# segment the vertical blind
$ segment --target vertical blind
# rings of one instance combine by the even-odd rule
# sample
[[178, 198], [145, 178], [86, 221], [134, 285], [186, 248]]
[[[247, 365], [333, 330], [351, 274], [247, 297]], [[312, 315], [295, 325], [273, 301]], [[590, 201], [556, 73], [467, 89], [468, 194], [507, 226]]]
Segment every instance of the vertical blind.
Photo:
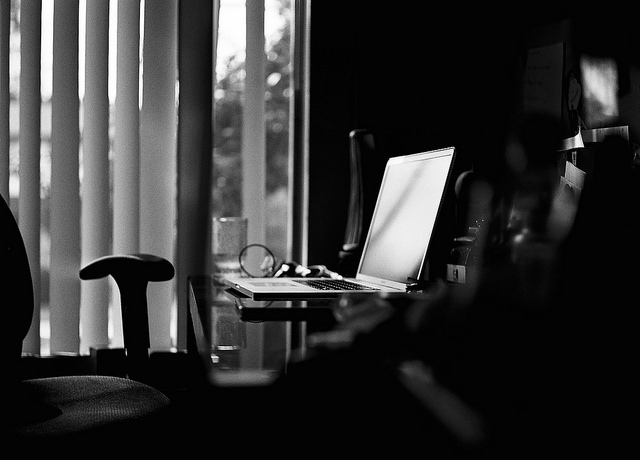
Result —
[[10, 100], [9, 77], [9, 49], [10, 27], [11, 21], [10, 14], [11, 10], [9, 1], [0, 0], [0, 161], [3, 168], [0, 171], [0, 191], [5, 199], [9, 200], [9, 188], [10, 140]]
[[79, 325], [80, 283], [78, 279], [78, 270], [80, 266], [80, 201], [79, 178], [79, 89], [78, 76], [79, 10], [77, 0], [55, 1], [53, 17], [53, 72], [51, 116], [51, 168], [50, 225], [51, 244], [50, 257], [50, 324], [51, 328], [50, 345], [52, 352], [73, 352], [79, 350]]
[[[207, 248], [207, 220], [187, 211], [191, 205], [178, 191], [178, 164], [187, 164], [191, 155], [196, 163], [211, 155], [210, 143], [197, 151], [179, 150], [178, 23], [183, 8], [198, 10], [200, 2], [175, 0], [162, 2], [90, 0], [21, 1], [20, 9], [19, 127], [10, 127], [10, 0], [0, 0], [0, 193], [10, 202], [10, 131], [19, 131], [19, 170], [18, 221], [25, 241], [33, 275], [36, 307], [30, 331], [23, 345], [23, 352], [40, 354], [41, 290], [41, 219], [50, 219], [49, 307], [50, 353], [86, 353], [92, 345], [122, 344], [120, 309], [117, 289], [110, 279], [80, 282], [78, 274], [81, 265], [106, 254], [140, 252], [157, 254], [174, 262], [185, 274], [205, 270], [205, 252], [186, 259], [180, 253], [180, 234], [190, 234], [189, 246]], [[186, 342], [186, 316], [176, 314], [176, 310], [187, 310], [179, 293], [186, 290], [183, 277], [166, 283], [150, 283], [148, 287], [151, 349], [182, 348]], [[41, 213], [41, 177], [49, 171], [41, 170], [43, 135], [49, 128], [41, 125], [41, 48], [45, 6], [53, 6], [53, 51], [50, 142], [50, 208], [47, 214]], [[109, 101], [110, 52], [117, 55], [115, 103]], [[210, 172], [199, 170], [194, 180], [200, 190], [210, 190]], [[112, 30], [116, 30], [116, 50], [110, 48]], [[209, 28], [208, 41], [216, 34]], [[211, 125], [201, 128], [210, 135]], [[200, 111], [211, 110], [211, 102]], [[172, 329], [177, 316], [177, 332]]]
[[[41, 281], [40, 258], [40, 229], [41, 225], [40, 204], [40, 166], [41, 98], [40, 94], [41, 80], [40, 68], [41, 60], [41, 6], [39, 1], [24, 3], [21, 17], [20, 92], [19, 106], [20, 114], [19, 146], [20, 178], [19, 223], [31, 265], [31, 274], [34, 285], [35, 304], [40, 305]], [[34, 308], [31, 328], [24, 342], [23, 348], [27, 351], [37, 353], [40, 349], [40, 308]]]
[[[85, 74], [82, 156], [83, 160], [82, 183], [91, 185], [82, 187], [81, 216], [92, 216], [83, 221], [81, 237], [81, 265], [111, 252], [109, 213], [103, 211], [110, 207], [109, 182], [109, 106], [108, 83], [109, 29], [109, 5], [107, 1], [89, 1], [86, 9], [85, 56]], [[81, 282], [80, 326], [82, 331], [82, 343], [107, 344], [109, 339], [107, 328], [109, 316], [107, 307], [96, 311], [94, 305], [109, 305], [110, 288], [108, 279], [101, 279], [91, 283]], [[97, 213], [93, 210], [104, 210]]]

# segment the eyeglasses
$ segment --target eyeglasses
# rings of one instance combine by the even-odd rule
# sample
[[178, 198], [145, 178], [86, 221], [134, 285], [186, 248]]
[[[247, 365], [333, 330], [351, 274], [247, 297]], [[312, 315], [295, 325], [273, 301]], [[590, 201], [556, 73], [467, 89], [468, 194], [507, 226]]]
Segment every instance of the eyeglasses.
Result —
[[238, 258], [241, 269], [247, 276], [252, 277], [327, 277], [335, 279], [342, 279], [341, 275], [328, 269], [325, 265], [312, 265], [307, 267], [292, 261], [279, 263], [274, 253], [267, 246], [257, 243], [253, 243], [244, 247], [240, 252]]

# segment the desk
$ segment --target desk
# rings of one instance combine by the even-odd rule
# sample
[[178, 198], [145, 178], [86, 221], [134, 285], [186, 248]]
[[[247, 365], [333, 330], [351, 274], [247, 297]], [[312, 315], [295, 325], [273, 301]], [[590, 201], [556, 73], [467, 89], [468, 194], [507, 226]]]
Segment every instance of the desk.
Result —
[[270, 383], [282, 372], [286, 372], [287, 364], [293, 356], [304, 356], [306, 349], [306, 335], [311, 330], [327, 329], [335, 324], [330, 299], [307, 301], [254, 301], [224, 287], [216, 286], [210, 276], [192, 276], [188, 281], [189, 332], [187, 345], [190, 353], [199, 356], [203, 372], [208, 383], [218, 386], [266, 385]]
[[[190, 392], [189, 412], [184, 418], [188, 428], [198, 433], [195, 439], [222, 439], [228, 444], [256, 450], [262, 456], [268, 451], [280, 454], [288, 449], [294, 452], [335, 455], [336, 445], [332, 442], [325, 443], [328, 428], [330, 437], [340, 436], [339, 450], [344, 451], [379, 453], [379, 447], [397, 448], [399, 438], [404, 446], [415, 442], [422, 449], [425, 433], [435, 432], [435, 438], [427, 443], [431, 452], [443, 436], [439, 426], [431, 427], [434, 422], [396, 378], [396, 374], [379, 352], [380, 348], [359, 347], [316, 355], [307, 352], [305, 340], [309, 329], [326, 329], [329, 325], [320, 312], [329, 313], [332, 300], [275, 302], [262, 306], [267, 319], [250, 321], [242, 318], [242, 311], [250, 301], [214, 284], [209, 276], [190, 277], [188, 282], [189, 302], [188, 350], [190, 356], [197, 356], [204, 385]], [[344, 425], [345, 414], [349, 419], [350, 425]], [[269, 308], [277, 309], [277, 314], [267, 312]], [[292, 317], [284, 316], [290, 309]]]

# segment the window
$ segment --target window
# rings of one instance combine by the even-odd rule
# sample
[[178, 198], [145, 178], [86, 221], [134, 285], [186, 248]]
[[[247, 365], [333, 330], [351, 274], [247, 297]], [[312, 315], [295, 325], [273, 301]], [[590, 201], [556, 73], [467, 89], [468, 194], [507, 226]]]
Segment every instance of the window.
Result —
[[[61, 261], [66, 273], [76, 272], [89, 255], [126, 251], [155, 252], [175, 262], [179, 257], [176, 199], [181, 190], [175, 186], [179, 88], [177, 80], [178, 2], [133, 2], [113, 0], [102, 2], [25, 2], [2, 2], [1, 29], [9, 32], [0, 37], [3, 63], [0, 69], [10, 98], [1, 100], [2, 118], [9, 120], [0, 137], [9, 139], [8, 146], [0, 146], [0, 159], [7, 164], [0, 169], [2, 189], [23, 228], [33, 225], [38, 228], [25, 237], [31, 263], [40, 262], [34, 282], [42, 309], [37, 312], [23, 350], [37, 354], [53, 352], [87, 352], [91, 344], [118, 343], [119, 299], [114, 299], [114, 285], [100, 288], [105, 308], [96, 305], [95, 293], [88, 293], [76, 278], [70, 286], [55, 287], [54, 248], [62, 245], [53, 241], [52, 218], [73, 223], [57, 233], [71, 240], [73, 259]], [[290, 101], [292, 7], [289, 0], [242, 1], [222, 0], [214, 14], [219, 14], [218, 61], [214, 95], [213, 160], [212, 215], [247, 215], [250, 223], [250, 238], [268, 244], [279, 257], [285, 258], [289, 251]], [[162, 303], [158, 319], [150, 316], [152, 348], [162, 349], [186, 343], [179, 335], [179, 286], [157, 287], [149, 283], [150, 302]], [[51, 212], [54, 175], [63, 170], [59, 183], [76, 184], [78, 201], [63, 212], [72, 212], [70, 219]], [[95, 337], [82, 328], [83, 316], [101, 316], [101, 332]], [[123, 218], [133, 207], [133, 242], [122, 237]], [[70, 320], [57, 317], [71, 306], [82, 302], [91, 302], [94, 313], [72, 310]], [[97, 188], [101, 208], [92, 215], [82, 207]], [[84, 245], [98, 226], [101, 233], [97, 245], [108, 244], [88, 251]], [[56, 152], [56, 139], [68, 141], [64, 155]], [[63, 132], [55, 125], [62, 120], [69, 121]], [[53, 291], [66, 296], [50, 303]], [[123, 189], [132, 190], [135, 196], [120, 196]], [[246, 21], [248, 35], [238, 35]], [[72, 37], [64, 45], [55, 37]], [[70, 162], [52, 165], [63, 156]], [[71, 336], [71, 343], [53, 343]], [[104, 108], [95, 102], [107, 99]], [[61, 82], [72, 84], [61, 90]], [[62, 59], [71, 59], [65, 67]], [[52, 331], [59, 326], [69, 329]]]
[[[261, 1], [247, 2], [240, 0], [220, 0], [214, 115], [214, 144], [213, 215], [218, 216], [248, 216], [250, 242], [264, 242], [281, 260], [288, 257], [288, 220], [289, 131], [291, 88], [291, 0], [268, 0], [264, 2], [264, 21], [261, 25]], [[264, 64], [256, 61], [262, 58], [260, 50], [264, 50]]]

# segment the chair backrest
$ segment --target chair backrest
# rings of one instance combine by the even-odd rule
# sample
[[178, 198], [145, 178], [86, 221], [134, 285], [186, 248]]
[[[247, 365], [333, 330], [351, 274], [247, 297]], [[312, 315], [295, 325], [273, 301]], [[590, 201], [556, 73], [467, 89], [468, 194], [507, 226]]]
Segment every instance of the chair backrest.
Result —
[[375, 148], [375, 140], [373, 132], [367, 129], [354, 129], [349, 133], [350, 147], [350, 187], [347, 220], [343, 244], [339, 252], [337, 272], [345, 276], [355, 276], [365, 237], [370, 223], [386, 160]]
[[30, 327], [32, 319], [34, 306], [34, 295], [32, 278], [26, 248], [17, 222], [7, 202], [3, 196], [0, 202], [0, 223], [2, 243], [2, 255], [0, 259], [2, 267], [3, 306], [2, 311], [2, 329], [0, 333], [0, 362], [6, 371], [2, 379], [3, 383], [9, 383], [6, 379], [17, 379], [22, 351], [22, 343]]

